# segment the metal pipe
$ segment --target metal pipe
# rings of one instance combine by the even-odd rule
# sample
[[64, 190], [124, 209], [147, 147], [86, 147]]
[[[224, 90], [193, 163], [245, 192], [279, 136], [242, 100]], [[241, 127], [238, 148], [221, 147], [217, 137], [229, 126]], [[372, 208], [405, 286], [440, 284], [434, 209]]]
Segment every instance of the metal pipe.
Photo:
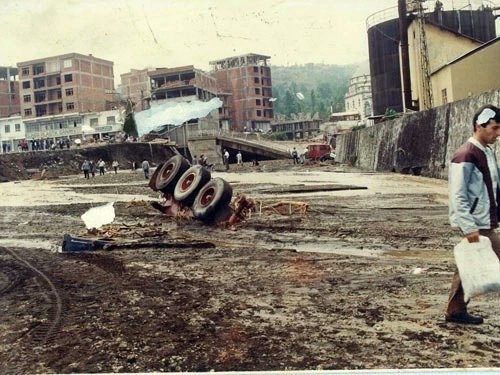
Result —
[[401, 68], [402, 80], [401, 78], [402, 88], [403, 102], [404, 110], [408, 109], [412, 109], [411, 92], [411, 83], [409, 62], [408, 29], [408, 22], [406, 4], [406, 0], [398, 0], [399, 25], [400, 37], [400, 52]]

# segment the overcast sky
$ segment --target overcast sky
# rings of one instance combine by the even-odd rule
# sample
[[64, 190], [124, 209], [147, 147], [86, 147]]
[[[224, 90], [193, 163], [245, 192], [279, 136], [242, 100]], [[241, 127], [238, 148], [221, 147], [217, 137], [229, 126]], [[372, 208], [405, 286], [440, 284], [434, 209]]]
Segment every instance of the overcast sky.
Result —
[[209, 61], [252, 52], [271, 56], [271, 65], [285, 65], [310, 63], [347, 64], [360, 62], [368, 58], [366, 18], [377, 11], [396, 6], [398, 0], [149, 0], [145, 1], [123, 0], [0, 0], [1, 17], [0, 28], [1, 41], [0, 65], [14, 65], [18, 62], [73, 52], [88, 54], [114, 62], [116, 85], [120, 83], [119, 76], [132, 68], [139, 69], [147, 67], [173, 67], [192, 64], [199, 68], [209, 70]]

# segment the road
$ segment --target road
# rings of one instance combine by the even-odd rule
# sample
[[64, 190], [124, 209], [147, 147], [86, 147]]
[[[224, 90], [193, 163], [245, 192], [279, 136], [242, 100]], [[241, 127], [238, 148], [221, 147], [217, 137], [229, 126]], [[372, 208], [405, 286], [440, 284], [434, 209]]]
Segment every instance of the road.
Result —
[[[290, 161], [264, 162], [257, 169], [250, 166], [215, 174], [231, 182], [235, 191], [256, 199], [262, 209], [233, 230], [210, 227], [195, 221], [172, 220], [151, 209], [143, 199], [157, 199], [157, 194], [147, 188], [141, 174], [124, 171], [85, 181], [80, 175], [56, 180], [1, 184], [5, 199], [0, 204], [0, 309], [2, 316], [0, 335], [0, 372], [107, 372], [273, 370], [500, 367], [500, 321], [497, 314], [498, 295], [479, 296], [471, 304], [471, 310], [487, 318], [484, 326], [459, 327], [445, 323], [442, 315], [454, 267], [451, 249], [461, 237], [447, 222], [446, 182], [415, 176], [367, 173], [338, 165], [290, 165]], [[216, 248], [198, 249], [145, 248], [70, 254], [55, 252], [64, 234], [87, 235], [80, 216], [90, 207], [109, 200], [116, 201], [116, 220], [100, 233], [117, 239], [210, 240]], [[262, 193], [266, 187], [327, 184], [364, 186], [368, 189], [306, 193]], [[307, 213], [281, 214], [265, 207], [282, 202], [307, 203]]]

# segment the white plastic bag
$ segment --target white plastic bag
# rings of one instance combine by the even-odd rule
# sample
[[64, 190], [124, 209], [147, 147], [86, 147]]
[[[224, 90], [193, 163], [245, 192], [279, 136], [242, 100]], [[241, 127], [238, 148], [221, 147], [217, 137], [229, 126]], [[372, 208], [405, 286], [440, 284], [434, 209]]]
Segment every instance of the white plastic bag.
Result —
[[115, 217], [115, 210], [113, 206], [115, 202], [111, 202], [104, 205], [96, 207], [91, 208], [82, 215], [80, 216], [84, 222], [87, 229], [95, 228], [99, 228], [102, 226], [113, 222]]
[[472, 297], [491, 292], [500, 291], [500, 261], [492, 248], [491, 241], [486, 236], [479, 236], [480, 242], [470, 243], [464, 239], [454, 247], [454, 256], [458, 269], [464, 293], [464, 300], [467, 301]]

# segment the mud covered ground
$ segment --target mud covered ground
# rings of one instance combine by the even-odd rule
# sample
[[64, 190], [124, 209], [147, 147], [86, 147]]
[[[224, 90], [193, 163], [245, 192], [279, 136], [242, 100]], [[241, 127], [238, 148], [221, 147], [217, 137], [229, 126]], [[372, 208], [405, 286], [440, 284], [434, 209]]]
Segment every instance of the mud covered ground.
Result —
[[[58, 180], [1, 184], [4, 197], [0, 210], [0, 373], [29, 373], [270, 370], [500, 367], [500, 320], [498, 316], [498, 295], [479, 296], [471, 304], [471, 310], [487, 319], [482, 326], [464, 327], [445, 323], [442, 316], [454, 267], [451, 250], [460, 237], [447, 223], [446, 182], [411, 176], [363, 173], [337, 165], [289, 166], [289, 162], [268, 162], [256, 169], [249, 167], [219, 175], [232, 182], [235, 192], [242, 192], [267, 205], [285, 200], [309, 204], [307, 214], [293, 212], [290, 216], [264, 210], [232, 230], [186, 221], [172, 221], [154, 210], [142, 199], [154, 199], [157, 194], [148, 189], [142, 175], [125, 171], [85, 181], [80, 175]], [[102, 232], [121, 238], [167, 241], [209, 240], [216, 247], [196, 248], [145, 248], [67, 254], [54, 252], [64, 233], [86, 235], [81, 216], [103, 193], [108, 201], [116, 200], [116, 220]], [[294, 195], [262, 193], [262, 189], [285, 184], [299, 184], [305, 181], [313, 185], [328, 182], [365, 187], [369, 189]], [[13, 204], [17, 193], [26, 197], [24, 204]], [[134, 195], [141, 195], [127, 208]]]

